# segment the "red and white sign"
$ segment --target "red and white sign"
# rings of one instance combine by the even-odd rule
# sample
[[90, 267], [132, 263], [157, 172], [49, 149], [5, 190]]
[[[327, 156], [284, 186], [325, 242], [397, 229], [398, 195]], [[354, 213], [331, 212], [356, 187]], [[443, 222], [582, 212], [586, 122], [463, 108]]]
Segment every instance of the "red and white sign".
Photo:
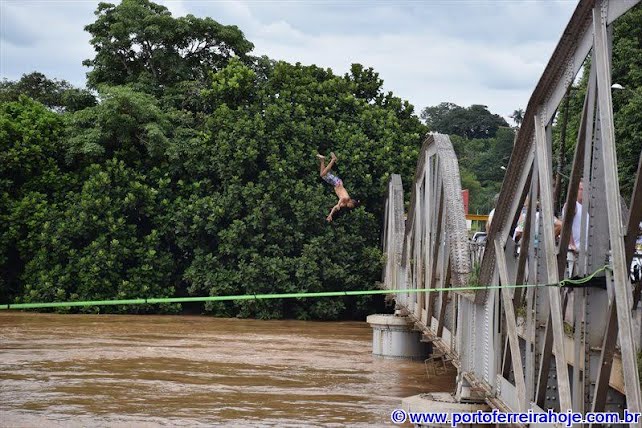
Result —
[[469, 211], [469, 193], [468, 189], [464, 189], [463, 191], [462, 189], [462, 194], [464, 207], [464, 211], [465, 215], [468, 215]]

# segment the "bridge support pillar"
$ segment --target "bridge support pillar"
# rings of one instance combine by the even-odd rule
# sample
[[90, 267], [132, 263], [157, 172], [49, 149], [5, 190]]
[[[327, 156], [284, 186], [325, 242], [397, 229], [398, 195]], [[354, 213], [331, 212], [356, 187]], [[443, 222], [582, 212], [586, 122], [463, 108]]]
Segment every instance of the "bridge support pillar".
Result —
[[386, 357], [393, 357], [419, 359], [426, 358], [430, 352], [430, 345], [421, 341], [421, 333], [414, 329], [414, 324], [408, 317], [389, 314], [375, 314], [367, 317], [367, 321], [373, 329], [373, 354]]

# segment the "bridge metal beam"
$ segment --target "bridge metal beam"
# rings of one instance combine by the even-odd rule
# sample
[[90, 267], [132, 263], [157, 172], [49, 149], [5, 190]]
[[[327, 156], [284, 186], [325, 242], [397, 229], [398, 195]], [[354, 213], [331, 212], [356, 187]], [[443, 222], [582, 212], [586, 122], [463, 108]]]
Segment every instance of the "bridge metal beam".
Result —
[[[532, 95], [515, 143], [482, 257], [473, 259], [468, 248], [458, 165], [448, 136], [429, 133], [422, 146], [412, 187], [410, 209], [404, 226], [402, 185], [398, 175], [391, 178], [386, 206], [384, 286], [391, 288], [424, 287], [431, 289], [465, 285], [494, 286], [471, 293], [446, 291], [394, 296], [399, 307], [406, 307], [426, 338], [455, 362], [461, 383], [482, 391], [488, 404], [503, 410], [613, 410], [625, 404], [629, 411], [640, 412], [642, 404], [636, 360], [639, 326], [632, 326], [632, 297], [639, 299], [640, 288], [633, 292], [628, 274], [637, 224], [642, 218], [642, 158], [636, 175], [631, 210], [625, 214], [620, 205], [611, 94], [610, 59], [610, 24], [640, 0], [581, 0]], [[559, 241], [557, 245], [552, 196], [552, 123], [558, 106], [590, 51], [593, 55], [568, 188]], [[572, 291], [553, 286], [529, 288], [523, 291], [508, 287], [513, 283], [545, 286], [576, 274], [585, 275], [607, 263], [611, 268], [602, 279], [608, 289], [588, 288]], [[567, 256], [580, 177], [585, 184], [577, 259], [567, 265]], [[530, 202], [525, 214], [525, 229], [517, 252], [511, 236], [526, 200]], [[470, 388], [459, 387], [460, 398], [475, 399], [461, 392]]]
[[610, 49], [607, 33], [607, 14], [609, 2], [604, 1], [593, 9], [593, 24], [595, 41], [594, 45], [596, 64], [598, 99], [603, 147], [602, 153], [605, 170], [606, 199], [613, 273], [615, 284], [615, 295], [619, 332], [620, 345], [625, 351], [622, 355], [628, 409], [632, 412], [640, 412], [642, 401], [638, 376], [635, 347], [631, 315], [631, 296], [629, 274], [629, 268], [626, 264], [619, 186], [618, 181], [611, 90], [611, 82]]

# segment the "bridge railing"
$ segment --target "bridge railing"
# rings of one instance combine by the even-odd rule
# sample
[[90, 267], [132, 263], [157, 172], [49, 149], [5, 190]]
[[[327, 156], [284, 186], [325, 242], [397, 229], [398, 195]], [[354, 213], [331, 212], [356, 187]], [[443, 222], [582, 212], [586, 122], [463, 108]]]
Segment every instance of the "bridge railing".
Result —
[[[429, 134], [423, 144], [413, 182], [410, 208], [404, 222], [401, 178], [394, 175], [390, 181], [386, 217], [386, 265], [384, 283], [389, 288], [436, 288], [440, 291], [411, 293], [397, 297], [397, 304], [408, 311], [426, 338], [449, 356], [460, 371], [457, 396], [461, 400], [483, 400], [502, 410], [526, 410], [623, 411], [640, 412], [642, 408], [637, 361], [642, 310], [632, 310], [642, 287], [632, 288], [629, 271], [639, 222], [642, 218], [642, 186], [639, 162], [629, 212], [622, 209], [618, 184], [611, 87], [611, 24], [639, 0], [581, 0], [530, 99], [511, 156], [483, 253], [467, 241], [457, 162], [447, 135]], [[590, 53], [588, 84], [573, 161], [560, 237], [555, 236], [552, 196], [552, 125], [558, 105]], [[594, 274], [592, 281], [578, 288], [559, 287], [560, 282], [569, 276], [567, 253], [581, 177], [584, 189], [580, 218], [582, 235], [574, 270], [581, 278]], [[527, 200], [526, 222], [518, 253], [511, 233]], [[475, 292], [449, 292], [450, 286], [478, 286]]]

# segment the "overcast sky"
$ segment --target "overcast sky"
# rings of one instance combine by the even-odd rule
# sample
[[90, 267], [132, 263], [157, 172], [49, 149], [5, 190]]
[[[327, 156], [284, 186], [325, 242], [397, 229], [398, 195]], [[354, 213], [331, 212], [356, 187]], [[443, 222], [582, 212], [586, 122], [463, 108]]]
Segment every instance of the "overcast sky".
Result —
[[[255, 46], [253, 54], [328, 68], [341, 75], [348, 71], [351, 63], [359, 63], [375, 69], [384, 81], [384, 89], [412, 103], [418, 114], [424, 107], [450, 101], [458, 105], [485, 104], [494, 113], [507, 117], [517, 108], [525, 108], [531, 93], [577, 4], [575, 0], [520, 1], [516, 0], [475, 1], [455, 0], [411, 1], [232, 1], [166, 0], [156, 2], [166, 5], [175, 16], [190, 14], [201, 17], [208, 16], [223, 24], [237, 25]], [[84, 86], [86, 69], [80, 62], [94, 55], [83, 27], [92, 22], [98, 1], [16, 0], [0, 0], [0, 77], [16, 80], [24, 73], [39, 71], [51, 78], [65, 79], [78, 86]]]

